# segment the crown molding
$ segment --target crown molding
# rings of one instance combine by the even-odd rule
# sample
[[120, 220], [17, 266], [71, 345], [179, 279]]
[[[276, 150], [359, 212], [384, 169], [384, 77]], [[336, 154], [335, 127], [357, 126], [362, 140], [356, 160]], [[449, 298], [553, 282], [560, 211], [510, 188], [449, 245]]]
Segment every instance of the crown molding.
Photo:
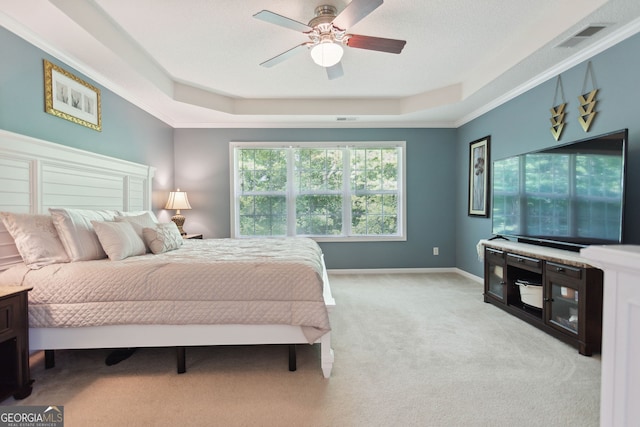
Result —
[[455, 127], [460, 127], [473, 120], [532, 89], [566, 71], [603, 52], [608, 49], [640, 32], [640, 18], [633, 21], [594, 43], [589, 47], [573, 55], [537, 76], [500, 97], [486, 104], [481, 108], [474, 111], [455, 122]]

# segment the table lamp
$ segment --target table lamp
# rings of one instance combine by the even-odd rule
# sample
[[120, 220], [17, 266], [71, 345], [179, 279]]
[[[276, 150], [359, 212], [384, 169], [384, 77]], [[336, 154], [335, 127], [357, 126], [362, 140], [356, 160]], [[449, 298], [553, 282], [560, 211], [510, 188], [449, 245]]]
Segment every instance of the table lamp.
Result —
[[171, 220], [176, 224], [182, 236], [188, 234], [183, 230], [183, 226], [185, 221], [185, 216], [181, 215], [180, 210], [185, 209], [191, 209], [191, 207], [188, 200], [187, 193], [182, 191], [178, 188], [176, 192], [170, 192], [168, 200], [166, 204], [165, 209], [176, 210], [176, 215], [172, 216]]

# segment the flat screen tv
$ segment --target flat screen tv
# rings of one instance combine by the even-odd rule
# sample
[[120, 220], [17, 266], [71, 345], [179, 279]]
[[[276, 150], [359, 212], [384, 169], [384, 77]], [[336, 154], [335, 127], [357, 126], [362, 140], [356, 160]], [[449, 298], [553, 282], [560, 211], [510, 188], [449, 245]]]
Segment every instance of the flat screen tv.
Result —
[[492, 231], [494, 235], [515, 238], [520, 241], [574, 250], [593, 244], [612, 244], [623, 243], [623, 214], [628, 130], [626, 129], [535, 152], [532, 152], [494, 161], [492, 171]]

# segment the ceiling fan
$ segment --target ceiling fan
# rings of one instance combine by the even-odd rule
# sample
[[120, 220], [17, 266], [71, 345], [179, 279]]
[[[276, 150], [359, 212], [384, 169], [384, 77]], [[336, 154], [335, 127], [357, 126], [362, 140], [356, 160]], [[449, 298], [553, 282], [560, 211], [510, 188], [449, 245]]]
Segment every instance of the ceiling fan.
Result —
[[305, 49], [310, 49], [312, 58], [317, 64], [326, 68], [328, 77], [331, 81], [344, 75], [340, 60], [341, 60], [343, 52], [342, 46], [399, 54], [405, 45], [407, 41], [352, 34], [347, 34], [347, 29], [361, 20], [382, 4], [384, 0], [352, 0], [341, 13], [337, 14], [337, 8], [330, 5], [322, 5], [315, 8], [315, 17], [305, 24], [264, 9], [252, 16], [258, 19], [306, 34], [310, 40], [284, 52], [260, 64], [261, 66], [270, 67], [280, 63]]

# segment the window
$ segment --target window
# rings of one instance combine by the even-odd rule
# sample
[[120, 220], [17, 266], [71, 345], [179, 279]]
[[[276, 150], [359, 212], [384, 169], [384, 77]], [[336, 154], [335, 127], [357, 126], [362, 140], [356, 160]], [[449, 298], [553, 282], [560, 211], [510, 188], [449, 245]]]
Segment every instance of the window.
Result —
[[234, 237], [279, 236], [305, 236], [323, 240], [405, 240], [404, 178], [405, 142], [372, 142], [357, 144], [311, 143], [294, 147], [261, 143], [232, 143], [232, 213]]

